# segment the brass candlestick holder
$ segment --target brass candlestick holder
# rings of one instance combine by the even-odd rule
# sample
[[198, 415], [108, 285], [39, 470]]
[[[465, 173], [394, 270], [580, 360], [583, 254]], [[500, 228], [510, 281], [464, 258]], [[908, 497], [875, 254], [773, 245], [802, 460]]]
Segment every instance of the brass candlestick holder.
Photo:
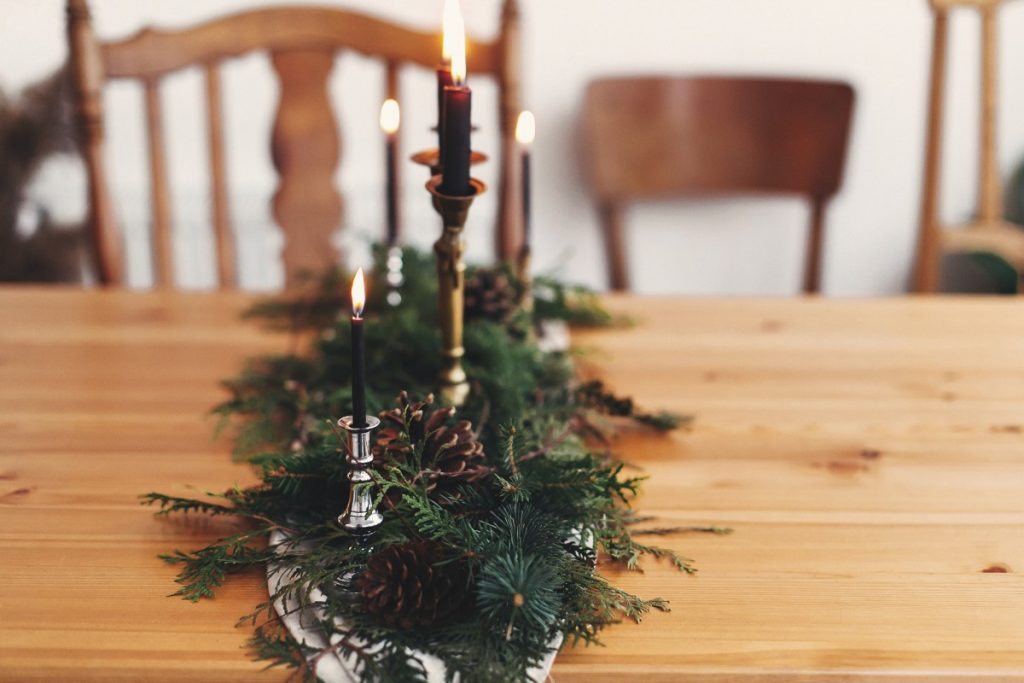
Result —
[[374, 504], [374, 493], [371, 476], [369, 469], [373, 461], [370, 445], [372, 433], [379, 425], [381, 421], [376, 417], [366, 415], [366, 426], [358, 427], [354, 425], [352, 416], [345, 416], [338, 421], [338, 425], [347, 432], [349, 440], [349, 452], [347, 456], [349, 467], [348, 479], [349, 483], [349, 495], [345, 510], [338, 518], [338, 523], [345, 529], [358, 536], [366, 536], [373, 532], [383, 521], [383, 517]]
[[425, 185], [432, 197], [434, 209], [440, 214], [443, 224], [442, 236], [434, 243], [439, 286], [438, 305], [443, 340], [442, 357], [443, 366], [440, 376], [442, 397], [452, 405], [459, 406], [463, 404], [469, 392], [469, 385], [461, 362], [464, 354], [463, 339], [464, 286], [465, 282], [464, 241], [462, 235], [469, 209], [474, 199], [487, 190], [485, 184], [477, 179], [470, 179], [471, 193], [466, 196], [450, 196], [441, 194], [438, 190], [443, 178], [437, 174]]

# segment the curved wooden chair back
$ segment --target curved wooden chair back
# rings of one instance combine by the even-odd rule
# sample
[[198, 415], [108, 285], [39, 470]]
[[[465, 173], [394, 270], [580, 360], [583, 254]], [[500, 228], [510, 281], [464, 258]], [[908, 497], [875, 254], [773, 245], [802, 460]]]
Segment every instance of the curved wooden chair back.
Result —
[[629, 289], [623, 229], [623, 207], [631, 202], [687, 196], [744, 194], [789, 194], [806, 196], [813, 205], [804, 288], [807, 292], [819, 290], [821, 241], [825, 205], [840, 188], [855, 95], [849, 84], [837, 82], [721, 77], [645, 77], [604, 79], [590, 83], [585, 95], [583, 131], [588, 182], [600, 213], [613, 290]]
[[[328, 80], [337, 52], [349, 49], [384, 60], [387, 96], [398, 99], [398, 72], [406, 64], [435, 69], [440, 55], [440, 35], [416, 31], [363, 14], [323, 7], [264, 8], [226, 16], [187, 29], [172, 31], [146, 29], [122, 41], [102, 42], [94, 35], [87, 0], [67, 0], [68, 35], [77, 109], [89, 182], [90, 224], [96, 246], [101, 283], [122, 284], [124, 271], [120, 236], [111, 203], [103, 156], [102, 86], [108, 79], [137, 79], [144, 85], [151, 187], [155, 282], [162, 287], [172, 286], [171, 213], [165, 157], [159, 88], [162, 77], [191, 65], [203, 66], [206, 86], [213, 225], [216, 234], [218, 273], [221, 286], [234, 286], [237, 280], [227, 197], [219, 68], [221, 61], [253, 51], [269, 51], [280, 85], [280, 97], [272, 134], [272, 161], [280, 179], [273, 201], [274, 216], [285, 235], [284, 260], [287, 286], [295, 283], [300, 270], [325, 267], [339, 258], [330, 238], [341, 222], [342, 200], [333, 182], [340, 153], [338, 126], [328, 96]], [[515, 253], [518, 243], [518, 214], [513, 201], [514, 126], [519, 110], [518, 49], [519, 16], [517, 0], [504, 0], [500, 33], [493, 42], [470, 41], [468, 52], [470, 72], [495, 78], [498, 84], [502, 156], [499, 187], [498, 251], [503, 258]]]

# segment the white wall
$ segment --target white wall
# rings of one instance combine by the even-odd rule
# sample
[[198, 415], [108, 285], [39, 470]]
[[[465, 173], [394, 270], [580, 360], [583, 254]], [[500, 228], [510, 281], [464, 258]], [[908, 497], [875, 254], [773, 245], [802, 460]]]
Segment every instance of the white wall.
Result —
[[[833, 295], [869, 295], [901, 292], [908, 276], [916, 225], [923, 150], [930, 16], [924, 0], [522, 0], [525, 24], [525, 102], [537, 114], [536, 189], [536, 266], [598, 287], [604, 284], [603, 259], [596, 222], [580, 181], [575, 133], [583, 89], [588, 80], [606, 74], [693, 72], [771, 74], [847, 79], [856, 87], [858, 100], [844, 188], [831, 207], [826, 252], [825, 291]], [[637, 289], [646, 292], [791, 294], [798, 288], [806, 210], [799, 202], [787, 200], [685, 201], [637, 209], [631, 215], [632, 262]], [[262, 256], [280, 245], [270, 226], [268, 199], [276, 182], [267, 151], [276, 86], [266, 57], [252, 56], [237, 61], [225, 71], [230, 172], [236, 220], [245, 226], [246, 283], [250, 286], [274, 285], [281, 273]], [[343, 242], [355, 243], [354, 260], [365, 258], [362, 236], [382, 234], [382, 157], [376, 119], [382, 88], [379, 68], [361, 57], [344, 56], [331, 83], [343, 130], [343, 159], [339, 177], [346, 204]], [[198, 72], [187, 72], [168, 80], [163, 97], [171, 141], [169, 152], [182, 266], [178, 276], [187, 284], [201, 287], [213, 277], [206, 230], [204, 124]], [[954, 14], [942, 215], [958, 221], [972, 212], [976, 163], [978, 20], [967, 10]], [[133, 281], [145, 284], [146, 162], [140, 91], [123, 83], [108, 89], [109, 147], [119, 207], [129, 227]], [[65, 57], [62, 0], [0, 0], [0, 87], [19, 88], [55, 68]], [[97, 31], [105, 38], [120, 37], [148, 24], [180, 26], [237, 9], [271, 3], [241, 0], [92, 0]], [[1020, 78], [1024, 45], [1024, 3], [1009, 3], [1002, 12], [1000, 163], [1007, 174], [1024, 152], [1024, 79]], [[430, 145], [434, 108], [430, 73], [403, 76], [403, 144], [408, 152]], [[405, 170], [404, 211], [409, 241], [427, 246], [438, 228], [421, 185], [425, 175], [410, 163]], [[344, 0], [345, 6], [365, 9], [427, 29], [436, 27], [442, 0]], [[57, 165], [49, 168], [36, 191], [63, 201], [67, 215], [81, 210], [81, 181], [74, 169]], [[482, 129], [473, 146], [484, 151], [496, 152], [494, 90], [480, 79], [474, 85], [475, 119]], [[481, 260], [491, 255], [494, 193], [475, 207], [468, 233], [471, 256]], [[500, 0], [462, 0], [469, 32], [488, 37], [496, 30]], [[494, 180], [495, 164], [480, 170], [484, 180]]]

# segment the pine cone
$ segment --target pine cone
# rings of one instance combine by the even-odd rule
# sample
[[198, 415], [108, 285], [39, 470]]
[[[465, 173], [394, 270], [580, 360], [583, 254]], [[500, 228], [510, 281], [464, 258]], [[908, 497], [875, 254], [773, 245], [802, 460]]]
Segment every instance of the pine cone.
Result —
[[506, 274], [496, 269], [477, 268], [466, 278], [464, 294], [464, 315], [467, 320], [484, 319], [499, 322], [507, 320], [518, 307], [519, 293]]
[[[463, 420], [451, 425], [445, 424], [456, 411], [453, 407], [430, 410], [434, 395], [428, 395], [424, 401], [410, 403], [408, 395], [404, 390], [397, 398], [397, 408], [380, 413], [382, 425], [373, 450], [375, 461], [380, 464], [396, 461], [418, 467], [426, 480], [428, 493], [450, 493], [456, 489], [459, 482], [474, 483], [485, 475], [483, 446], [476, 438], [469, 421]], [[419, 452], [419, 463], [409, 461]]]
[[406, 629], [440, 623], [456, 615], [462, 608], [469, 593], [467, 586], [469, 576], [466, 563], [460, 560], [450, 561], [443, 547], [435, 541], [421, 540], [387, 547], [370, 557], [363, 572], [357, 580], [357, 586], [368, 612], [384, 624]]

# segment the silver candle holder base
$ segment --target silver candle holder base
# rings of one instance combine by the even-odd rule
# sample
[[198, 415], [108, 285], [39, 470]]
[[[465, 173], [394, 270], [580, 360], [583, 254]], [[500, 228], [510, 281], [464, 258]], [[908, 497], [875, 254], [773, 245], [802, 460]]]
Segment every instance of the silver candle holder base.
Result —
[[354, 426], [352, 416], [346, 416], [338, 420], [338, 425], [348, 433], [349, 443], [348, 463], [350, 467], [348, 475], [349, 485], [349, 495], [345, 510], [338, 518], [338, 524], [355, 535], [369, 535], [383, 522], [383, 517], [374, 504], [374, 488], [370, 471], [373, 460], [370, 446], [372, 433], [380, 424], [380, 419], [367, 415], [365, 427]]

